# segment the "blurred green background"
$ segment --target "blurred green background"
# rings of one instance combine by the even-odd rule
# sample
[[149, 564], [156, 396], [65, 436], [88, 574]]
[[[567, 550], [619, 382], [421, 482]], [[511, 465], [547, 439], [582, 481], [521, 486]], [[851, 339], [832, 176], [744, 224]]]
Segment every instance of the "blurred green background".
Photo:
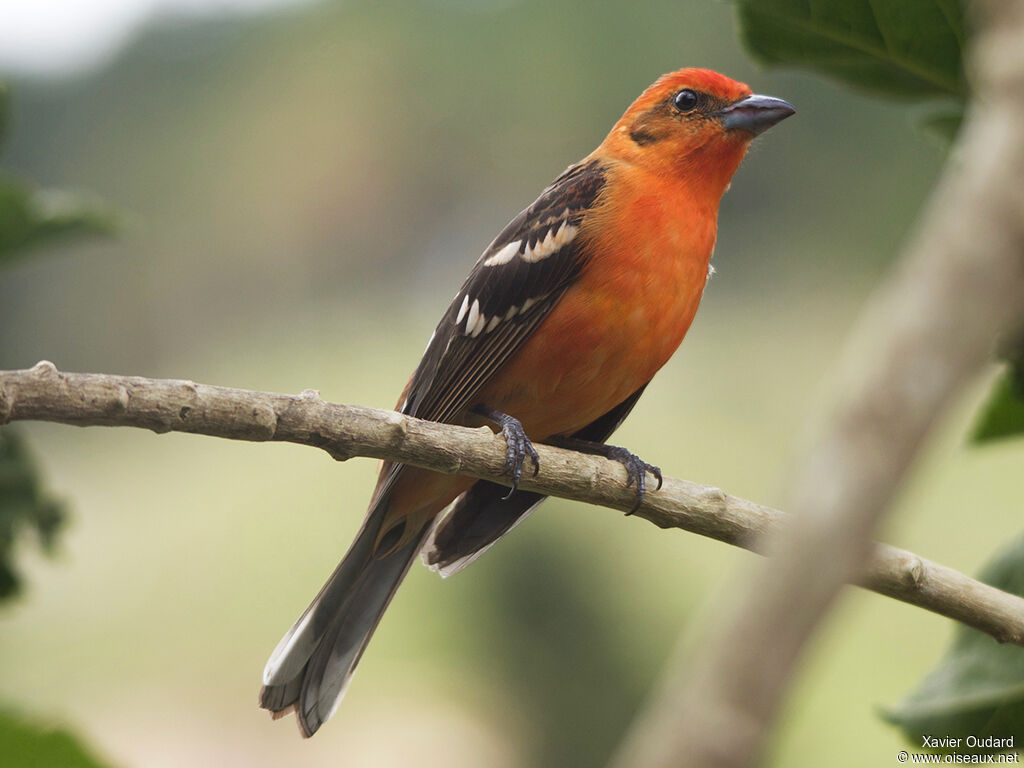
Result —
[[[47, 185], [88, 190], [124, 212], [130, 223], [118, 241], [66, 247], [8, 268], [0, 282], [0, 368], [24, 367], [48, 358], [64, 369], [174, 377], [231, 386], [292, 392], [312, 387], [331, 400], [391, 408], [449, 297], [492, 236], [564, 167], [593, 149], [631, 100], [660, 73], [683, 66], [710, 66], [796, 104], [799, 114], [759, 140], [722, 203], [715, 277], [689, 337], [619, 433], [619, 440], [673, 474], [779, 506], [786, 472], [857, 308], [896, 253], [943, 162], [942, 150], [914, 128], [907, 109], [858, 96], [811, 76], [756, 70], [739, 45], [729, 3], [411, 0], [381, 4], [355, 1], [281, 7], [265, 15], [159, 19], [103, 67], [60, 79], [15, 74], [7, 170]], [[594, 766], [614, 747], [670, 651], [732, 583], [729, 573], [753, 555], [580, 504], [552, 502], [465, 573], [446, 582], [416, 567], [388, 612], [335, 719], [308, 743], [255, 707], [265, 658], [344, 552], [361, 519], [376, 471], [370, 459], [339, 465], [309, 448], [236, 443], [182, 435], [31, 425], [27, 430], [55, 491], [72, 503], [73, 522], [55, 562], [23, 552], [29, 585], [21, 600], [0, 609], [0, 704], [75, 729], [114, 764], [124, 766]], [[890, 763], [903, 742], [874, 712], [900, 699], [934, 663], [950, 636], [948, 621], [874, 595], [851, 591], [813, 650], [782, 724], [772, 760], [777, 766], [864, 766]], [[1019, 524], [1020, 441], [969, 449], [962, 435], [987, 382], [982, 381], [943, 427], [903, 496], [886, 540], [972, 573]]]

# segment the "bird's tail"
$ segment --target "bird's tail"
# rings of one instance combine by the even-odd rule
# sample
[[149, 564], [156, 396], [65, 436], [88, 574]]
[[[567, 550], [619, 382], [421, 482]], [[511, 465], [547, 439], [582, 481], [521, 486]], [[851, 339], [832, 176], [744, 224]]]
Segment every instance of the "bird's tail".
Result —
[[302, 735], [309, 738], [333, 714], [343, 696], [355, 668], [380, 619], [418, 552], [430, 527], [429, 523], [400, 546], [389, 545], [387, 540], [400, 531], [388, 531], [381, 540], [381, 525], [385, 518], [390, 494], [384, 493], [374, 504], [350, 549], [314, 600], [273, 651], [263, 673], [263, 686], [260, 693], [260, 706], [271, 711], [276, 718], [295, 710]]
[[504, 486], [480, 480], [459, 498], [448, 513], [433, 530], [422, 552], [424, 564], [445, 578], [461, 571], [491, 547], [503, 536], [522, 521], [547, 497], [541, 494], [518, 490], [509, 495], [509, 490]]

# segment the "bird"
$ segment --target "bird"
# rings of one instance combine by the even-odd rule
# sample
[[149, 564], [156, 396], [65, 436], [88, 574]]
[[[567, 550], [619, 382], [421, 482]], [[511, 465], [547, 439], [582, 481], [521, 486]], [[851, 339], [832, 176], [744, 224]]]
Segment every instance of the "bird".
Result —
[[508, 485], [439, 473], [384, 461], [363, 524], [350, 548], [310, 605], [276, 647], [266, 664], [258, 703], [276, 719], [294, 711], [302, 736], [311, 737], [334, 712], [379, 621], [417, 555], [444, 576], [460, 571], [534, 510], [546, 497], [517, 488], [524, 469], [540, 467], [533, 442], [560, 445], [622, 462], [639, 506], [647, 490], [648, 473], [661, 483], [661, 471], [624, 448], [605, 443], [635, 405], [650, 380], [675, 351], [692, 323], [711, 271], [719, 203], [754, 137], [796, 112], [787, 100], [753, 93], [747, 85], [708, 69], [686, 68], [661, 76], [630, 105], [595, 151], [569, 167], [504, 228], [480, 256], [440, 320], [396, 407], [403, 414], [433, 421], [474, 427], [486, 425], [505, 436]]

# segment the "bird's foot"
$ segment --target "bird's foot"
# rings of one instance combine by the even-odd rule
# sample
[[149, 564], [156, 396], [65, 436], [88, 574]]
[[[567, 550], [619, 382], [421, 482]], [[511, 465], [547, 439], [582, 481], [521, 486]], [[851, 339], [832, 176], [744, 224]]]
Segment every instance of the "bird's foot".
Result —
[[626, 514], [631, 515], [639, 509], [643, 502], [647, 491], [646, 476], [648, 472], [658, 480], [656, 489], [661, 490], [663, 478], [660, 468], [644, 461], [625, 448], [572, 437], [556, 437], [549, 441], [553, 445], [603, 457], [623, 464], [627, 473], [626, 488], [636, 486], [635, 504]]
[[533, 476], [539, 472], [539, 457], [532, 443], [527, 436], [520, 421], [511, 416], [484, 405], [479, 405], [472, 410], [476, 413], [491, 421], [499, 426], [507, 444], [506, 460], [504, 469], [505, 473], [511, 477], [512, 486], [509, 492], [502, 499], [507, 499], [517, 490], [527, 454], [532, 461], [534, 466]]

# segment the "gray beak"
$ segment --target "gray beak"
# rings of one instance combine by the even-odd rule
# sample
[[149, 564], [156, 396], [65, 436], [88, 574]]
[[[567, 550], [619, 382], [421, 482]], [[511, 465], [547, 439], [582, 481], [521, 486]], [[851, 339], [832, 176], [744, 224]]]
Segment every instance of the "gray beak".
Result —
[[754, 94], [727, 106], [718, 113], [726, 130], [742, 130], [756, 136], [796, 112], [795, 108], [785, 100], [769, 96]]

